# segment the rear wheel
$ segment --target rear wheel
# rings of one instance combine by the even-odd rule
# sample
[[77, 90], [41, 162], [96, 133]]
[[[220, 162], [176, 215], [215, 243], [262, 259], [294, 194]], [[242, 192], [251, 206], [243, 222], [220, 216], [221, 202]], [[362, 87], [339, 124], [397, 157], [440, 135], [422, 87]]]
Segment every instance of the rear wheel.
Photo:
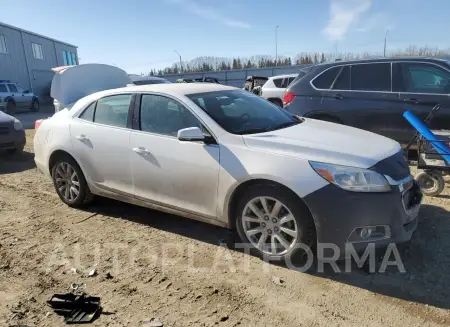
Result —
[[57, 193], [61, 200], [69, 206], [78, 208], [82, 207], [91, 201], [93, 197], [86, 182], [85, 178], [78, 164], [69, 156], [60, 156], [55, 162], [52, 168], [52, 177], [54, 186]]
[[440, 194], [444, 190], [445, 186], [445, 181], [440, 172], [436, 171], [422, 171], [415, 175], [415, 179], [423, 193], [428, 196], [436, 196]]
[[251, 250], [260, 257], [265, 257], [276, 261], [285, 260], [288, 258], [301, 258], [313, 247], [315, 239], [315, 231], [313, 221], [309, 212], [305, 205], [300, 202], [298, 198], [281, 188], [276, 186], [266, 185], [258, 185], [250, 188], [241, 199], [238, 204], [237, 211], [236, 224], [238, 233], [243, 242], [251, 245]]
[[8, 101], [7, 104], [6, 109], [6, 113], [9, 114], [14, 114], [16, 111], [16, 104], [12, 101]]

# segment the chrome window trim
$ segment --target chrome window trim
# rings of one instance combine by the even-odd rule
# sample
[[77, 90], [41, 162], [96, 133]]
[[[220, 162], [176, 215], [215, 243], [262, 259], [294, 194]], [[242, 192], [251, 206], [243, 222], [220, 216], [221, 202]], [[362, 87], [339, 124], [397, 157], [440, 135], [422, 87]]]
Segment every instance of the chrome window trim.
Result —
[[[450, 70], [434, 62], [418, 61], [413, 60], [399, 61], [394, 59], [391, 61], [379, 61], [359, 63], [349, 64], [340, 64], [331, 66], [326, 69], [317, 75], [309, 82], [312, 88], [317, 91], [326, 91], [349, 92], [359, 92], [376, 93], [399, 94], [410, 94], [425, 95], [429, 95], [450, 96], [450, 94], [434, 93], [426, 93], [404, 92], [398, 92], [392, 90], [393, 85], [392, 80], [393, 82], [392, 68], [394, 63], [413, 63], [426, 64], [430, 64], [447, 71], [450, 74]], [[382, 63], [391, 63], [391, 91], [381, 91], [359, 90], [347, 90], [331, 89], [331, 87], [328, 89], [321, 89], [317, 88], [313, 85], [313, 81], [326, 71], [335, 67], [340, 67], [356, 65], [365, 64], [379, 64]]]

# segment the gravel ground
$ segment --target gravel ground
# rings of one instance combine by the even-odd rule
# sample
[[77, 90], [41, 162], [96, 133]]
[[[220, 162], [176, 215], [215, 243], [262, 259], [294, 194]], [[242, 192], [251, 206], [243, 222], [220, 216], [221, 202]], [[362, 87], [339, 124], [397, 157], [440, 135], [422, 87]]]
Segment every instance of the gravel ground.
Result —
[[[369, 274], [364, 269], [354, 269], [349, 273], [318, 272], [315, 267], [303, 273], [277, 265], [265, 264], [261, 260], [236, 250], [227, 249], [221, 242], [232, 243], [234, 236], [226, 230], [186, 219], [104, 199], [99, 200], [85, 211], [72, 209], [62, 204], [55, 194], [51, 183], [36, 171], [33, 160], [32, 139], [34, 131], [28, 130], [28, 145], [22, 155], [0, 157], [0, 326], [63, 326], [63, 318], [53, 314], [45, 302], [53, 293], [67, 292], [72, 283], [85, 283], [85, 292], [101, 297], [104, 314], [94, 322], [93, 326], [145, 326], [144, 321], [159, 317], [165, 326], [416, 326], [450, 326], [450, 202], [448, 193], [438, 198], [426, 198], [420, 214], [420, 223], [411, 243], [401, 251], [406, 274], [390, 268], [384, 273]], [[93, 268], [96, 276], [87, 276]]]

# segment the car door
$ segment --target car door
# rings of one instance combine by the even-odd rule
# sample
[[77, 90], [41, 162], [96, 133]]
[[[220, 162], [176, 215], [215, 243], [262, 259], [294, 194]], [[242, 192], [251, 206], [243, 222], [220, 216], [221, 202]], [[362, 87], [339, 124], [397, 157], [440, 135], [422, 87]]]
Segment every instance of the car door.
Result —
[[16, 104], [16, 107], [24, 107], [24, 100], [21, 92], [20, 94], [15, 84], [8, 83], [10, 84], [7, 84], [11, 97], [15, 100]]
[[[434, 130], [446, 129], [450, 129], [450, 71], [442, 66], [436, 64], [423, 62], [415, 62], [400, 62], [396, 63], [397, 71], [399, 75], [398, 79], [399, 97], [403, 104], [404, 110], [409, 109], [422, 120], [426, 119], [432, 108], [439, 103], [441, 107], [429, 124], [430, 128]], [[410, 139], [414, 136], [415, 131], [405, 119], [403, 134], [406, 139]]]
[[133, 190], [130, 167], [130, 150], [129, 141], [131, 128], [128, 128], [128, 117], [132, 94], [118, 94], [104, 97], [90, 104], [78, 117], [74, 119], [70, 125], [70, 131], [73, 148], [73, 156], [80, 164], [85, 174], [92, 182], [97, 187], [103, 190], [132, 196]]
[[193, 142], [179, 141], [176, 134], [180, 129], [192, 127], [201, 127], [207, 132], [199, 120], [189, 109], [174, 98], [153, 94], [142, 94], [138, 100], [139, 104], [135, 113], [137, 119], [130, 137], [130, 147], [132, 151], [130, 160], [135, 196], [140, 199], [206, 217], [211, 218], [216, 218], [219, 163], [219, 146], [213, 142]]
[[23, 106], [27, 107], [31, 107], [32, 100], [33, 98], [33, 94], [29, 92], [30, 91], [24, 89], [21, 85], [17, 84], [16, 85], [17, 89], [19, 94], [21, 95], [23, 102]]
[[398, 105], [398, 94], [392, 92], [391, 62], [377, 62], [373, 63], [368, 63], [352, 64], [350, 68], [351, 91], [353, 104], [351, 106], [355, 119], [355, 126], [390, 138], [396, 139], [396, 133], [397, 127], [395, 121], [402, 116], [403, 111]]

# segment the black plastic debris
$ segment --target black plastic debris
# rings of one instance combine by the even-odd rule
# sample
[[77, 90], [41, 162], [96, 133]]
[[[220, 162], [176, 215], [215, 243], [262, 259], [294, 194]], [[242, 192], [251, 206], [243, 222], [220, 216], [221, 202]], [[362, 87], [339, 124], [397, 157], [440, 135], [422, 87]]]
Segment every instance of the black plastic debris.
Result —
[[101, 314], [100, 298], [98, 297], [87, 296], [86, 294], [77, 295], [70, 293], [64, 294], [55, 294], [46, 302], [54, 311], [57, 314], [65, 317], [65, 323], [70, 324], [83, 324], [92, 322]]

